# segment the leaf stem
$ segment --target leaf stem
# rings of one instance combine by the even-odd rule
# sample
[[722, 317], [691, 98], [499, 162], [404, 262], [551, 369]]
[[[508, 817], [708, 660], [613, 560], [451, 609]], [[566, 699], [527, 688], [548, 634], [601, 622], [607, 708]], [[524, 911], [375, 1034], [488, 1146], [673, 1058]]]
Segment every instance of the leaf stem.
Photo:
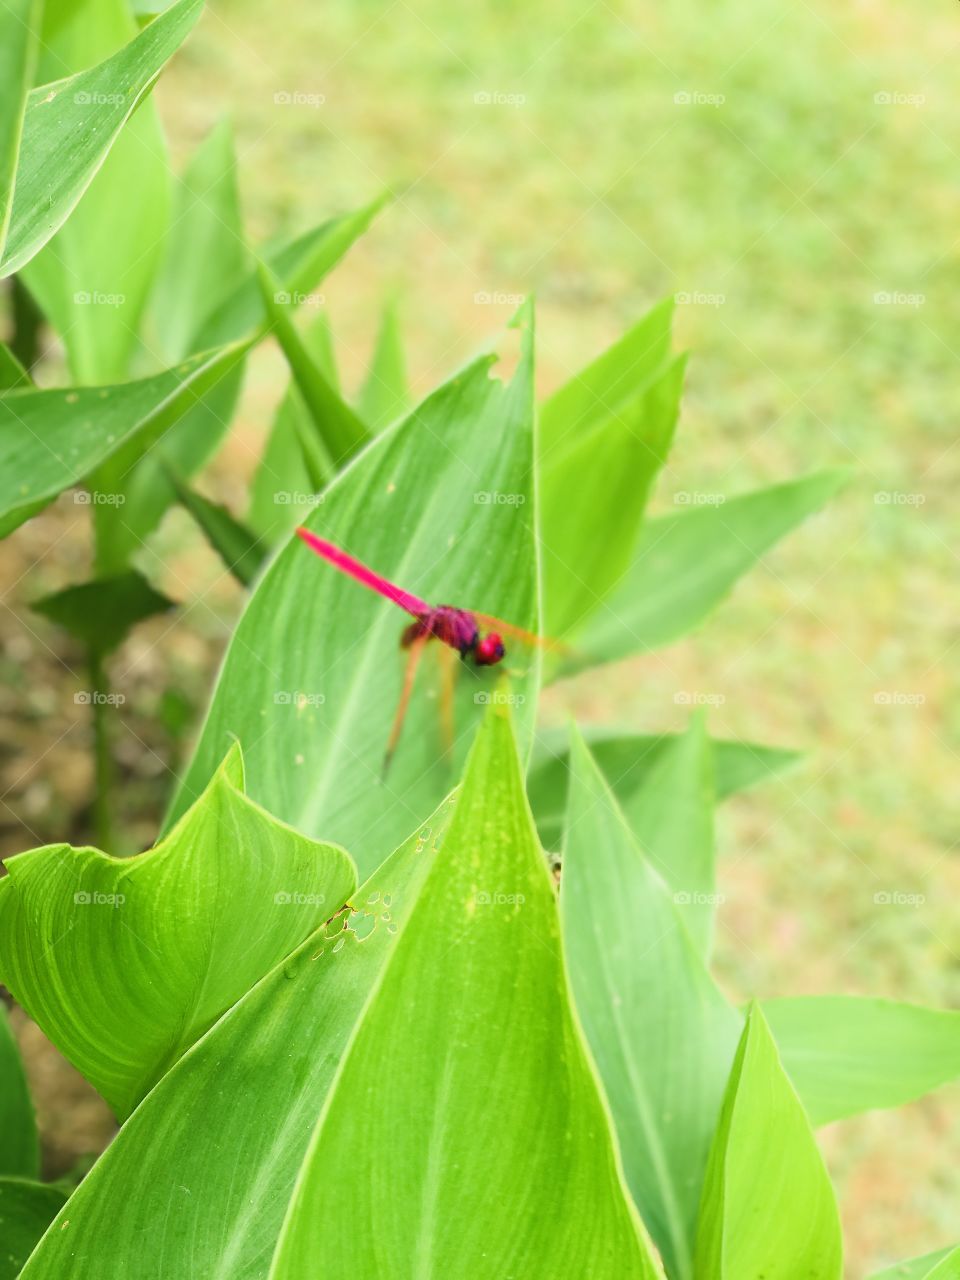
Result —
[[107, 678], [102, 655], [94, 649], [89, 649], [88, 656], [94, 749], [95, 784], [93, 806], [93, 820], [95, 836], [98, 847], [107, 854], [113, 852], [114, 831], [113, 826], [112, 800], [114, 772], [111, 751], [108, 715], [109, 707], [107, 700]]

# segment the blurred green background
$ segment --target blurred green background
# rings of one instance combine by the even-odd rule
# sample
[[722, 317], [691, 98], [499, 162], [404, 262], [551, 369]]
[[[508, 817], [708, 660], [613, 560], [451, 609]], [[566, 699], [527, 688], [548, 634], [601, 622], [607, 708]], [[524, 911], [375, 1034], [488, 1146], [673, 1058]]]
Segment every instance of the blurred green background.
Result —
[[[849, 991], [960, 1005], [958, 802], [960, 583], [957, 567], [956, 323], [960, 104], [954, 81], [960, 22], [956, 4], [748, 0], [573, 4], [566, 0], [473, 4], [212, 0], [198, 30], [161, 81], [156, 94], [178, 165], [224, 112], [235, 121], [246, 218], [260, 237], [295, 230], [392, 186], [398, 197], [324, 288], [347, 386], [361, 378], [385, 298], [398, 296], [414, 386], [422, 394], [500, 330], [522, 294], [537, 293], [540, 389], [553, 389], [661, 296], [678, 293], [678, 341], [693, 352], [678, 441], [654, 503], [663, 512], [692, 494], [730, 494], [838, 462], [855, 469], [849, 490], [766, 560], [694, 639], [550, 692], [547, 719], [560, 724], [568, 713], [649, 731], [686, 723], [680, 692], [712, 694], [712, 732], [805, 748], [806, 760], [786, 777], [728, 805], [721, 815], [720, 975], [736, 995]], [[852, 1276], [960, 1238], [960, 1089], [892, 1114], [868, 1116], [828, 1130], [825, 1146], [841, 1193]], [[183, 682], [183, 707], [168, 697], [121, 746], [142, 786], [145, 839], [158, 810], [167, 742], [201, 702], [240, 595], [224, 582], [173, 625], [166, 663]], [[253, 360], [238, 427], [204, 485], [238, 509], [285, 379], [280, 357], [266, 349]], [[165, 560], [204, 589], [221, 573], [182, 513], [172, 513], [161, 532]], [[46, 761], [17, 774], [16, 814], [43, 830]], [[118, 681], [154, 686], [159, 656], [147, 641], [132, 642]], [[19, 635], [7, 661], [50, 661]]]

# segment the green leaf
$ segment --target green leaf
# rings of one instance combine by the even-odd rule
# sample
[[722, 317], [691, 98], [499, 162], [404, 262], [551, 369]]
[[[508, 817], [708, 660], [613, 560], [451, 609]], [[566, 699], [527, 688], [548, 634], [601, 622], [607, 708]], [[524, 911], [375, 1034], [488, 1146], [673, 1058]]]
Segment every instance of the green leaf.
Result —
[[763, 1009], [775, 1038], [784, 1065], [814, 1126], [874, 1109], [898, 1107], [960, 1076], [960, 1012], [936, 1010], [894, 1001], [848, 996], [814, 996], [776, 999], [764, 1002]]
[[116, 54], [86, 71], [35, 89], [28, 95], [8, 237], [0, 266], [0, 277], [12, 274], [33, 256], [63, 224], [102, 165], [123, 126], [150, 89], [164, 64], [180, 45], [199, 16], [203, 0], [180, 0]]
[[[422, 1256], [430, 1275], [615, 1276], [658, 1275], [643, 1255], [617, 1172], [606, 1116], [570, 1015], [557, 934], [556, 907], [530, 824], [509, 729], [499, 720], [487, 726], [450, 822], [450, 803], [441, 807], [358, 892], [347, 927], [321, 930], [253, 989], [159, 1082], [87, 1177], [25, 1270], [23, 1280], [82, 1280], [94, 1265], [98, 1280], [159, 1280], [173, 1274], [251, 1280], [268, 1274], [282, 1228], [287, 1251], [298, 1249], [309, 1231], [350, 1233], [349, 1264], [359, 1275], [418, 1275], [405, 1253], [416, 1222], [423, 1222]], [[348, 1110], [364, 1136], [330, 1157], [327, 1150], [360, 1077], [377, 1068], [370, 1050], [402, 1015], [405, 1029], [380, 1061], [376, 1092]], [[327, 1196], [332, 1163], [350, 1201], [325, 1221], [317, 1197]], [[364, 1186], [377, 1197], [374, 1227], [362, 1219]], [[430, 1267], [432, 1248], [455, 1252], [455, 1265]], [[323, 1246], [297, 1275], [314, 1274], [318, 1258], [344, 1256]], [[415, 1105], [391, 1106], [391, 1098], [405, 1086]], [[433, 1019], [444, 1021], [443, 1040], [429, 1043]], [[563, 1064], [543, 1088], [543, 1062]], [[498, 902], [510, 884], [525, 902]], [[273, 1276], [285, 1274], [287, 1262], [277, 1261]], [[144, 1194], [125, 1194], [134, 1179]], [[381, 1241], [393, 1250], [384, 1266]]]
[[61, 590], [31, 603], [31, 608], [63, 628], [93, 653], [101, 657], [116, 649], [139, 622], [175, 608], [175, 602], [155, 591], [139, 572], [131, 570], [114, 577], [97, 579]]
[[350, 858], [335, 845], [317, 844], [272, 818], [242, 793], [242, 758], [234, 747], [196, 805], [160, 845], [132, 859], [111, 858], [95, 849], [50, 845], [9, 859], [0, 889], [0, 977], [38, 1025], [123, 1117], [223, 1012], [325, 920], [339, 912], [356, 885]]
[[[160, 256], [169, 210], [169, 177], [166, 147], [155, 104], [143, 97], [68, 220], [52, 240], [23, 270], [23, 278], [64, 341], [72, 377], [88, 385], [120, 379], [127, 374], [142, 311]], [[128, 47], [138, 30], [125, 0], [49, 0], [45, 10], [42, 77], [61, 76], [64, 71], [77, 72]], [[76, 99], [89, 112], [95, 112], [105, 94]], [[112, 84], [111, 98], [122, 98], [127, 90], [123, 80]]]
[[221, 558], [225, 566], [242, 585], [249, 586], [266, 560], [266, 547], [258, 536], [233, 517], [226, 507], [211, 501], [175, 478], [173, 483], [180, 502], [196, 521], [208, 542]]
[[[291, 383], [279, 407], [253, 481], [248, 523], [273, 546], [291, 532], [318, 502], [322, 501], [315, 486], [315, 472], [305, 459], [303, 442], [311, 438], [312, 424], [301, 394], [295, 383]], [[303, 340], [327, 381], [336, 391], [339, 387], [327, 314], [322, 310], [303, 336]]]
[[313, 428], [322, 447], [321, 459], [328, 464], [324, 469], [327, 477], [340, 468], [367, 443], [370, 437], [363, 423], [327, 381], [318, 363], [314, 360], [291, 318], [289, 295], [270, 271], [261, 263], [259, 274], [263, 302], [268, 322], [283, 351], [309, 414]]
[[10, 219], [27, 95], [33, 80], [40, 25], [40, 0], [8, 0], [0, 11], [0, 256], [3, 251]]
[[236, 286], [236, 282], [252, 268], [245, 242], [237, 181], [237, 161], [231, 124], [225, 119], [212, 129], [193, 154], [176, 187], [172, 216], [166, 240], [162, 265], [154, 284], [148, 317], [148, 338], [151, 349], [159, 352], [164, 363], [172, 363], [194, 352], [205, 322]]
[[0, 1280], [15, 1280], [39, 1240], [52, 1220], [65, 1204], [67, 1198], [63, 1191], [55, 1187], [24, 1179], [0, 1177]]
[[[96, 1257], [97, 1280], [120, 1280], [134, 1271], [139, 1280], [166, 1280], [170, 1276], [221, 1276], [230, 1280], [263, 1280], [315, 1125], [368, 998], [397, 945], [447, 830], [452, 805], [446, 801], [356, 893], [357, 911], [312, 934], [298, 950], [246, 994], [156, 1085], [72, 1196], [68, 1231], [52, 1231], [25, 1273], [32, 1279], [89, 1280], [88, 1258]], [[141, 1196], [126, 1194], [134, 1179], [146, 1191]], [[155, 1246], [144, 1254], [145, 1237]]]
[[40, 1163], [39, 1144], [33, 1108], [19, 1051], [8, 1021], [5, 1008], [0, 1004], [0, 1176], [31, 1178], [38, 1176]]
[[368, 374], [360, 393], [358, 408], [359, 415], [373, 433], [377, 433], [408, 412], [411, 404], [408, 387], [402, 335], [395, 304], [390, 303], [384, 311], [373, 357]]
[[32, 386], [30, 375], [6, 343], [0, 342], [0, 391], [5, 391]]
[[[378, 986], [374, 989], [320, 1117], [271, 1270], [272, 1280], [293, 1280], [310, 1273], [315, 1258], [352, 1256], [351, 1271], [359, 1280], [390, 1274], [524, 1276], [654, 1277], [658, 1273], [626, 1200], [605, 1114], [568, 1002], [554, 895], [526, 802], [520, 766], [508, 719], [496, 707], [488, 717], [470, 759], [451, 826], [418, 903]], [[544, 1089], [543, 1063], [563, 1064]], [[358, 1236], [370, 1247], [352, 1251]]]
[[[449, 789], [466, 751], [468, 732], [496, 676], [465, 664], [458, 687], [457, 740], [452, 756], [445, 754], [437, 706], [429, 695], [436, 665], [448, 653], [425, 653], [398, 749], [387, 777], [383, 777], [384, 754], [401, 688], [405, 656], [397, 647], [408, 616], [315, 556], [298, 538], [290, 541], [261, 578], [232, 639], [193, 762], [171, 807], [177, 817], [203, 786], [233, 736], [245, 745], [250, 793], [271, 811], [307, 833], [328, 835], [354, 851], [363, 875], [379, 864], [418, 815], [429, 811]], [[526, 335], [524, 356], [510, 385], [489, 377], [489, 359], [478, 360], [427, 399], [408, 419], [379, 435], [333, 483], [305, 523], [385, 576], [426, 599], [494, 613], [521, 627], [536, 629], [536, 562], [532, 510], [532, 336]], [[525, 741], [530, 739], [539, 675], [537, 655], [516, 654], [526, 668], [514, 684]], [[482, 501], [491, 490], [517, 495], [510, 507]]]
[[758, 1005], [750, 1010], [730, 1076], [703, 1189], [695, 1262], [696, 1280], [743, 1280], [759, 1276], [767, 1280], [840, 1280], [842, 1269], [841, 1231], [833, 1190], [802, 1106], [780, 1062], [772, 1036]]
[[118, 506], [97, 506], [94, 511], [97, 533], [97, 565], [101, 572], [117, 572], [123, 570], [177, 498], [169, 479], [170, 472], [187, 477], [198, 471], [218, 447], [230, 425], [240, 396], [245, 370], [245, 360], [242, 356], [188, 406], [171, 426], [145, 451], [136, 443], [124, 454], [98, 472], [94, 481], [124, 498]]
[[870, 1280], [960, 1280], [960, 1246], [956, 1246], [934, 1252], [908, 1262], [901, 1263], [874, 1275]]
[[644, 856], [613, 795], [581, 737], [575, 734], [571, 743], [570, 783], [561, 886], [561, 912], [572, 987], [582, 1024], [611, 1106], [630, 1190], [662, 1254], [669, 1276], [684, 1280], [692, 1274], [692, 1251], [700, 1187], [741, 1020], [713, 983], [693, 945], [670, 891]]
[[600, 606], [575, 641], [582, 665], [610, 661], [666, 645], [694, 628], [720, 601], [740, 577], [783, 536], [824, 505], [845, 483], [849, 473], [834, 469], [744, 495], [715, 506], [702, 507], [677, 515], [653, 519], [645, 524], [632, 563], [609, 601]]
[[605, 417], [575, 432], [571, 431], [551, 448], [541, 447], [539, 464], [546, 633], [557, 638], [575, 632], [616, 587], [630, 563], [640, 524], [654, 483], [671, 447], [682, 395], [685, 358], [679, 356], [628, 398], [611, 409]]
[[[282, 290], [290, 295], [291, 305], [297, 305], [305, 301], [310, 292], [334, 267], [369, 226], [389, 197], [381, 196], [360, 209], [333, 218], [293, 239], [273, 247], [259, 250], [257, 256], [282, 283]], [[266, 319], [257, 268], [252, 268], [247, 275], [216, 308], [194, 340], [199, 347], [216, 346], [236, 339], [257, 330], [266, 323]]]
[[705, 961], [710, 954], [716, 901], [715, 882], [714, 810], [716, 803], [713, 756], [703, 714], [693, 716], [688, 731], [674, 739], [661, 754], [644, 781], [625, 806], [625, 816], [647, 858], [669, 887], [696, 949]]
[[[195, 356], [172, 369], [145, 379], [113, 386], [64, 390], [19, 389], [0, 393], [0, 537], [8, 533], [67, 488], [78, 483], [107, 458], [125, 448], [143, 449], [145, 441], [158, 438], [201, 394], [227, 373], [246, 351], [245, 343]], [[89, 499], [94, 506], [122, 501], [122, 495], [97, 491]]]
[[541, 411], [541, 456], [547, 456], [556, 448], [576, 438], [634, 396], [636, 391], [660, 371], [670, 356], [674, 299], [668, 298], [656, 305], [615, 343], [546, 400]]
[[[672, 734], [643, 735], [621, 732], [601, 726], [586, 726], [584, 735], [597, 762], [621, 805], [627, 808], [677, 738]], [[567, 733], [559, 730], [538, 732], [537, 749], [528, 780], [528, 791], [544, 847], [557, 850], [561, 843], [569, 774]], [[711, 739], [717, 801], [747, 788], [795, 764], [801, 756], [796, 752], [752, 743]]]

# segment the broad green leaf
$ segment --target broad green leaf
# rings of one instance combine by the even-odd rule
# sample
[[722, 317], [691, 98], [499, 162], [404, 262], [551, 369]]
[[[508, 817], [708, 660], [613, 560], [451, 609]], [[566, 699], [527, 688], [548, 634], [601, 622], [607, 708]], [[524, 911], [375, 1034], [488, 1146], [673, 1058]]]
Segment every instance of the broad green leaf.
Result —
[[[304, 456], [303, 441], [309, 438], [312, 426], [308, 410], [295, 383], [291, 383], [279, 407], [253, 481], [248, 522], [271, 546], [289, 534], [321, 499], [314, 485], [314, 476]], [[326, 313], [322, 310], [303, 336], [304, 342], [330, 386], [339, 389], [329, 324]]]
[[[23, 270], [24, 280], [65, 343], [71, 375], [77, 382], [91, 384], [118, 380], [127, 374], [145, 301], [160, 257], [169, 211], [169, 174], [165, 142], [155, 105], [144, 97], [150, 86], [145, 85], [141, 99], [67, 222], [50, 242]], [[125, 0], [49, 0], [45, 8], [42, 77], [62, 76], [64, 71], [79, 72], [111, 56], [129, 53], [138, 29]], [[94, 114], [106, 96], [122, 100], [129, 93], [121, 68], [115, 68], [118, 77], [108, 92], [76, 100]]]
[[596, 423], [609, 417], [613, 411], [627, 401], [665, 365], [670, 355], [674, 301], [670, 297], [656, 305], [615, 343], [546, 400], [541, 411], [541, 456], [548, 456], [556, 448], [570, 443]]
[[7, 344], [0, 342], [0, 391], [4, 391], [28, 387], [32, 384], [30, 375]]
[[[151, 88], [160, 71], [185, 38], [199, 16], [203, 0], [179, 0], [115, 54], [90, 69], [33, 90], [28, 98], [9, 233], [0, 271], [5, 276], [22, 267], [60, 229], [97, 174], [125, 124]], [[131, 156], [157, 138], [155, 122], [146, 114], [130, 150]], [[124, 191], [118, 204], [134, 223], [129, 235], [140, 234], [130, 202], [146, 192]], [[30, 286], [47, 295], [45, 307], [53, 298], [53, 267], [45, 275], [45, 287], [33, 278]], [[73, 290], [113, 292], [106, 283], [73, 283]], [[78, 356], [79, 364], [96, 358], [95, 350], [85, 348]], [[69, 297], [69, 282], [63, 281], [57, 295], [61, 301]], [[131, 299], [132, 315], [143, 298]], [[122, 245], [129, 246], [128, 233], [123, 232]], [[118, 172], [134, 172], [124, 164]], [[146, 169], [135, 170], [142, 178]]]
[[606, 781], [579, 735], [571, 743], [570, 782], [561, 885], [561, 914], [572, 987], [579, 1014], [612, 1111], [629, 1186], [641, 1214], [661, 1252], [669, 1275], [684, 1280], [692, 1275], [692, 1254], [700, 1186], [742, 1020], [715, 986], [693, 944], [669, 889], [642, 853]]
[[[357, 892], [357, 911], [319, 930], [252, 989], [173, 1066], [141, 1104], [71, 1198], [66, 1232], [59, 1221], [24, 1274], [32, 1280], [89, 1280], [89, 1259], [95, 1257], [97, 1280], [167, 1280], [171, 1275], [239, 1280], [264, 1280], [317, 1119], [367, 1000], [396, 947], [446, 832], [452, 805], [446, 801]], [[134, 1182], [144, 1194], [128, 1195]]]
[[608, 601], [602, 603], [576, 638], [577, 652], [584, 657], [577, 665], [610, 661], [663, 646], [694, 628], [722, 599], [742, 575], [783, 536], [824, 505], [845, 484], [849, 473], [834, 469], [731, 499], [719, 505], [699, 507], [678, 515], [655, 518], [645, 524], [631, 565]]
[[[33, 1108], [18, 1048], [8, 1021], [5, 1008], [0, 1004], [0, 1177], [34, 1178], [39, 1174], [39, 1144]], [[0, 1244], [0, 1260], [4, 1250]]]
[[65, 1204], [67, 1195], [59, 1188], [24, 1179], [0, 1177], [0, 1280], [15, 1280], [39, 1240], [52, 1220]]
[[175, 607], [175, 603], [153, 589], [143, 576], [134, 569], [114, 577], [97, 579], [61, 590], [31, 603], [31, 608], [65, 629], [91, 652], [103, 657], [121, 644], [137, 623]]
[[275, 820], [243, 794], [240, 749], [233, 749], [196, 805], [160, 845], [131, 859], [111, 858], [95, 849], [50, 845], [7, 860], [7, 877], [0, 884], [0, 978], [47, 1035], [123, 1118], [176, 1060], [253, 984], [345, 904], [356, 885], [350, 858], [336, 845], [317, 844]]
[[[639, 735], [619, 732], [600, 726], [586, 726], [584, 735], [594, 757], [622, 806], [629, 808], [635, 795], [676, 740], [675, 734]], [[549, 849], [560, 849], [569, 775], [567, 734], [563, 731], [552, 730], [538, 733], [537, 750], [528, 780], [528, 792], [544, 846]], [[711, 739], [717, 801], [751, 786], [795, 764], [801, 756], [796, 752], [752, 743]]]
[[539, 468], [544, 589], [545, 627], [549, 636], [562, 637], [578, 629], [617, 585], [628, 567], [653, 484], [666, 460], [673, 438], [682, 393], [685, 357], [677, 358], [599, 421], [566, 436], [549, 450], [541, 446]]
[[848, 996], [815, 996], [776, 999], [764, 1002], [763, 1010], [777, 1043], [781, 1058], [814, 1126], [874, 1109], [898, 1107], [960, 1076], [960, 1012], [936, 1010], [894, 1001]]
[[[334, 217], [293, 239], [258, 251], [258, 257], [279, 280], [293, 307], [308, 302], [310, 292], [334, 267], [369, 226], [389, 197], [381, 196], [358, 210]], [[194, 339], [198, 348], [218, 345], [235, 340], [260, 328], [266, 320], [257, 269], [252, 267], [244, 279], [221, 301]]]
[[[270, 1273], [271, 1280], [296, 1280], [311, 1273], [315, 1259], [350, 1256], [351, 1276], [374, 1280], [385, 1275], [537, 1277], [655, 1277], [658, 1272], [625, 1193], [605, 1111], [569, 1003], [555, 897], [532, 822], [510, 724], [502, 708], [493, 707], [470, 756], [451, 825], [413, 913], [364, 1011], [319, 1119]], [[546, 1063], [559, 1064], [545, 1089], [543, 1071]]]
[[179, 501], [195, 520], [210, 545], [219, 555], [225, 566], [242, 585], [248, 586], [255, 578], [266, 558], [266, 546], [250, 529], [234, 518], [225, 506], [212, 502], [180, 481], [173, 481]]
[[[196, 151], [179, 182], [161, 268], [155, 283], [146, 322], [148, 350], [170, 364], [198, 351], [196, 338], [218, 301], [231, 292], [248, 267], [236, 185], [236, 161], [230, 128], [225, 123], [215, 128]], [[177, 499], [168, 477], [169, 469], [185, 480], [197, 472], [215, 452], [231, 423], [240, 394], [245, 369], [240, 363], [229, 375], [218, 382], [134, 467], [126, 466], [117, 483], [127, 500], [122, 511], [98, 510], [98, 561], [103, 570], [114, 571], [123, 567]]]
[[0, 11], [0, 255], [2, 255], [11, 213], [24, 115], [28, 91], [33, 81], [40, 25], [40, 0], [7, 0]]
[[706, 961], [711, 947], [716, 900], [715, 881], [714, 810], [716, 803], [713, 755], [703, 715], [695, 714], [686, 733], [675, 738], [659, 756], [643, 783], [625, 805], [625, 815], [645, 854], [671, 891], [697, 951]]
[[897, 1264], [874, 1275], [870, 1280], [960, 1280], [960, 1245], [935, 1252], [910, 1261]]
[[[465, 754], [467, 731], [494, 685], [495, 673], [463, 664], [456, 716], [458, 739], [451, 759], [444, 753], [439, 712], [431, 692], [440, 655], [431, 647], [424, 656], [400, 743], [387, 777], [383, 777], [384, 754], [400, 691], [406, 654], [398, 649], [408, 615], [331, 567], [294, 537], [262, 576], [234, 633], [192, 764], [172, 805], [170, 818], [178, 816], [205, 784], [231, 739], [238, 738], [245, 748], [250, 794], [297, 829], [338, 840], [353, 851], [364, 875], [398, 844], [404, 830], [447, 792]], [[495, 614], [523, 627], [536, 629], [536, 564], [532, 510], [532, 334], [526, 333], [520, 367], [508, 385], [489, 376], [490, 359], [477, 360], [421, 404], [408, 419], [378, 436], [332, 484], [305, 524], [392, 580], [430, 602], [449, 602]], [[524, 741], [529, 741], [539, 674], [537, 658], [518, 649], [515, 662], [522, 669], [513, 694], [520, 702]], [[513, 494], [518, 501], [508, 506], [483, 501], [493, 491]]]
[[729, 1079], [703, 1188], [695, 1261], [696, 1280], [744, 1280], [755, 1277], [770, 1280], [840, 1280], [842, 1272], [841, 1231], [833, 1189], [802, 1106], [780, 1062], [772, 1036], [759, 1007], [754, 1004], [749, 1013]]
[[269, 326], [281, 346], [310, 417], [312, 426], [322, 447], [321, 456], [327, 463], [328, 475], [340, 469], [370, 438], [365, 425], [327, 380], [319, 364], [315, 361], [291, 318], [289, 296], [275, 276], [261, 264], [259, 274], [263, 303]]
[[385, 308], [370, 369], [360, 393], [358, 408], [359, 415], [373, 433], [377, 433], [408, 412], [411, 404], [407, 380], [402, 334], [395, 305], [391, 303]]
[[154, 284], [148, 316], [147, 341], [165, 363], [172, 363], [194, 352], [205, 321], [252, 266], [245, 243], [237, 179], [237, 160], [230, 123], [224, 120], [214, 127], [196, 150], [176, 184], [173, 208], [160, 269]]
[[[0, 536], [4, 536], [64, 490], [78, 483], [106, 459], [132, 443], [139, 448], [143, 440], [156, 439], [217, 380], [226, 375], [247, 350], [244, 343], [192, 357], [171, 370], [138, 381], [105, 387], [49, 390], [20, 389], [0, 393]], [[91, 505], [110, 504], [123, 497], [114, 492], [96, 491], [89, 496]]]
[[124, 569], [177, 498], [168, 478], [170, 470], [186, 478], [199, 470], [218, 447], [230, 425], [240, 396], [245, 370], [245, 359], [241, 357], [207, 388], [144, 453], [138, 441], [95, 475], [95, 482], [125, 499], [120, 506], [98, 506], [94, 512], [97, 534], [97, 564], [100, 572], [118, 572]]

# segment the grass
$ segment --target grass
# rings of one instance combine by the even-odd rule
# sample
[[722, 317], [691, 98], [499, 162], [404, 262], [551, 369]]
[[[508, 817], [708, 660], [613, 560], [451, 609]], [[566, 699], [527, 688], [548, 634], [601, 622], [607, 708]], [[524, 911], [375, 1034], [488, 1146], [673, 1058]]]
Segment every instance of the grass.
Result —
[[[849, 492], [771, 557], [700, 634], [663, 654], [621, 665], [553, 694], [548, 710], [560, 722], [566, 710], [646, 729], [683, 724], [678, 690], [722, 693], [713, 732], [810, 748], [808, 759], [788, 777], [728, 806], [722, 818], [720, 973], [736, 994], [845, 990], [957, 1005], [960, 993], [955, 904], [960, 897], [955, 772], [960, 735], [960, 696], [949, 676], [960, 600], [955, 548], [958, 459], [951, 402], [956, 365], [958, 101], [952, 72], [960, 34], [955, 5], [898, 6], [891, 0], [783, 5], [772, 0], [719, 0], [714, 4], [571, 3], [375, 4], [359, 0], [268, 7], [254, 0], [213, 0], [199, 30], [157, 90], [175, 154], [181, 160], [223, 111], [236, 120], [245, 208], [261, 233], [302, 227], [326, 210], [352, 206], [390, 184], [399, 198], [326, 289], [347, 384], [360, 378], [384, 296], [399, 289], [416, 388], [423, 393], [499, 329], [513, 304], [477, 298], [537, 293], [541, 387], [551, 389], [661, 295], [683, 291], [695, 300], [678, 308], [679, 340], [695, 352], [677, 446], [656, 501], [666, 511], [679, 491], [733, 492], [840, 461], [856, 468]], [[867, 1116], [826, 1136], [847, 1224], [851, 1277], [957, 1238], [957, 1090], [893, 1115]], [[228, 486], [250, 471], [280, 387], [280, 362], [258, 354], [237, 429], [221, 469]], [[921, 906], [877, 905], [881, 892], [923, 895]], [[281, 93], [324, 96], [321, 106], [275, 104]], [[207, 638], [218, 628], [195, 611], [182, 625]], [[164, 533], [172, 551], [187, 528], [174, 517]], [[911, 695], [910, 702], [877, 702], [883, 692]]]

